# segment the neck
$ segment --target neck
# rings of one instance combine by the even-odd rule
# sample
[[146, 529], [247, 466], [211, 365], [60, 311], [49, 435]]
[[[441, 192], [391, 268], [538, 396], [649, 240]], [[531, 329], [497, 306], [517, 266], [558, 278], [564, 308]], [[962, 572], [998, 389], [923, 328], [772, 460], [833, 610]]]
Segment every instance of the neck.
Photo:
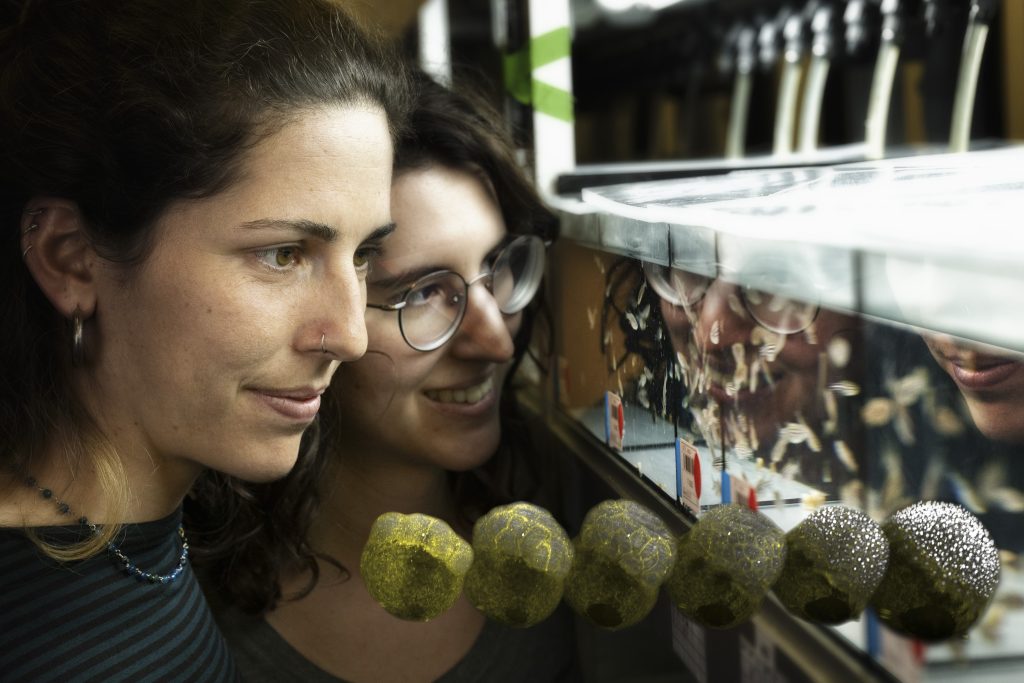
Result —
[[[3, 472], [4, 495], [0, 508], [0, 526], [42, 526], [71, 524], [83, 516], [98, 524], [115, 524], [150, 521], [165, 517], [178, 507], [200, 470], [184, 461], [172, 463], [160, 460], [141, 449], [137, 452], [113, 444], [114, 456], [124, 475], [102, 475], [88, 453], [74, 469], [70, 467], [60, 444], [51, 443], [35, 460], [37, 464], [33, 470], [15, 474]], [[43, 498], [38, 490], [23, 484], [24, 476], [32, 476], [40, 487], [53, 491], [52, 499]], [[57, 499], [70, 505], [70, 514], [62, 515], [57, 509]], [[114, 489], [126, 487], [125, 492], [119, 495]]]
[[457, 510], [445, 470], [435, 467], [394, 463], [376, 453], [361, 458], [347, 449], [343, 456], [339, 455], [326, 485], [321, 509], [311, 528], [311, 537], [315, 547], [349, 566], [353, 562], [357, 565], [372, 524], [384, 512], [421, 513], [440, 518], [465, 535], [469, 531], [456, 526]]

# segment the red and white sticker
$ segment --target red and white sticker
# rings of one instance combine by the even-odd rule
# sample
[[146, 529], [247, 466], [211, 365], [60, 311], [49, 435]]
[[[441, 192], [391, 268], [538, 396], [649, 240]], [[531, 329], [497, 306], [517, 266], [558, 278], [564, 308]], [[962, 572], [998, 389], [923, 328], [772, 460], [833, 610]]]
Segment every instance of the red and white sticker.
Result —
[[606, 441], [609, 446], [622, 452], [624, 435], [624, 418], [622, 400], [615, 392], [606, 392], [605, 401], [605, 423]]
[[754, 511], [758, 511], [758, 504], [756, 492], [756, 488], [747, 480], [745, 476], [740, 475], [731, 477], [731, 488], [732, 502], [745, 506]]
[[698, 450], [694, 445], [680, 438], [676, 444], [677, 498], [687, 511], [696, 517], [700, 517], [701, 475], [701, 464]]

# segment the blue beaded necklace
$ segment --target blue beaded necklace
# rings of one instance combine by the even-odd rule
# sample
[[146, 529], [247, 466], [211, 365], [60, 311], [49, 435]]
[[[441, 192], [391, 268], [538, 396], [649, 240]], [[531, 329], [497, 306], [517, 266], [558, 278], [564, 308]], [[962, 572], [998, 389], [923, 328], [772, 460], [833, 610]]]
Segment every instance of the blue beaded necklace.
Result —
[[[183, 527], [179, 524], [178, 535], [181, 539], [182, 549], [176, 566], [167, 574], [156, 574], [142, 570], [130, 560], [114, 542], [108, 542], [106, 548], [108, 553], [121, 571], [141, 582], [153, 584], [168, 584], [174, 582], [182, 573], [187, 562], [189, 554], [189, 545]], [[26, 476], [23, 480], [26, 486], [37, 490], [42, 498], [54, 503], [59, 513], [63, 516], [71, 516], [71, 511], [70, 505], [56, 497], [51, 489], [40, 486], [34, 477]], [[80, 516], [77, 521], [93, 535], [99, 535], [100, 531], [99, 527], [84, 516]]]

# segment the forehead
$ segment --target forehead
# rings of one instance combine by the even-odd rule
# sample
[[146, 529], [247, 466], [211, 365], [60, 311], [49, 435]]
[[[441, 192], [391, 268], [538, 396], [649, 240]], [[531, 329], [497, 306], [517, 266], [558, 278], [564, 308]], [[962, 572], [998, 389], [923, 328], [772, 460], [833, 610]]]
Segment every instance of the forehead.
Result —
[[432, 263], [473, 275], [487, 254], [505, 238], [506, 229], [497, 203], [482, 180], [471, 172], [439, 166], [407, 171], [396, 177], [392, 187], [391, 204], [392, 216], [398, 228], [386, 244], [383, 264], [390, 270], [403, 269], [426, 263]]
[[343, 230], [365, 228], [364, 222], [378, 225], [387, 219], [390, 187], [392, 150], [387, 121], [382, 110], [370, 104], [346, 104], [304, 110], [292, 115], [284, 125], [252, 147], [243, 159], [239, 181], [214, 199], [240, 219], [244, 216], [270, 216], [279, 218], [316, 217]]

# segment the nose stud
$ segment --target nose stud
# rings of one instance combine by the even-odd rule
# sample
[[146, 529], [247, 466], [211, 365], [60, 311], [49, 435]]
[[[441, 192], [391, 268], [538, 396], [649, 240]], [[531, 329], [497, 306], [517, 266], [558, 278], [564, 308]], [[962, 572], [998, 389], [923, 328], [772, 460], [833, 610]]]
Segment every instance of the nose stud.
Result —
[[327, 352], [325, 344], [326, 334], [324, 333], [322, 334], [321, 343], [321, 353], [326, 354]]

